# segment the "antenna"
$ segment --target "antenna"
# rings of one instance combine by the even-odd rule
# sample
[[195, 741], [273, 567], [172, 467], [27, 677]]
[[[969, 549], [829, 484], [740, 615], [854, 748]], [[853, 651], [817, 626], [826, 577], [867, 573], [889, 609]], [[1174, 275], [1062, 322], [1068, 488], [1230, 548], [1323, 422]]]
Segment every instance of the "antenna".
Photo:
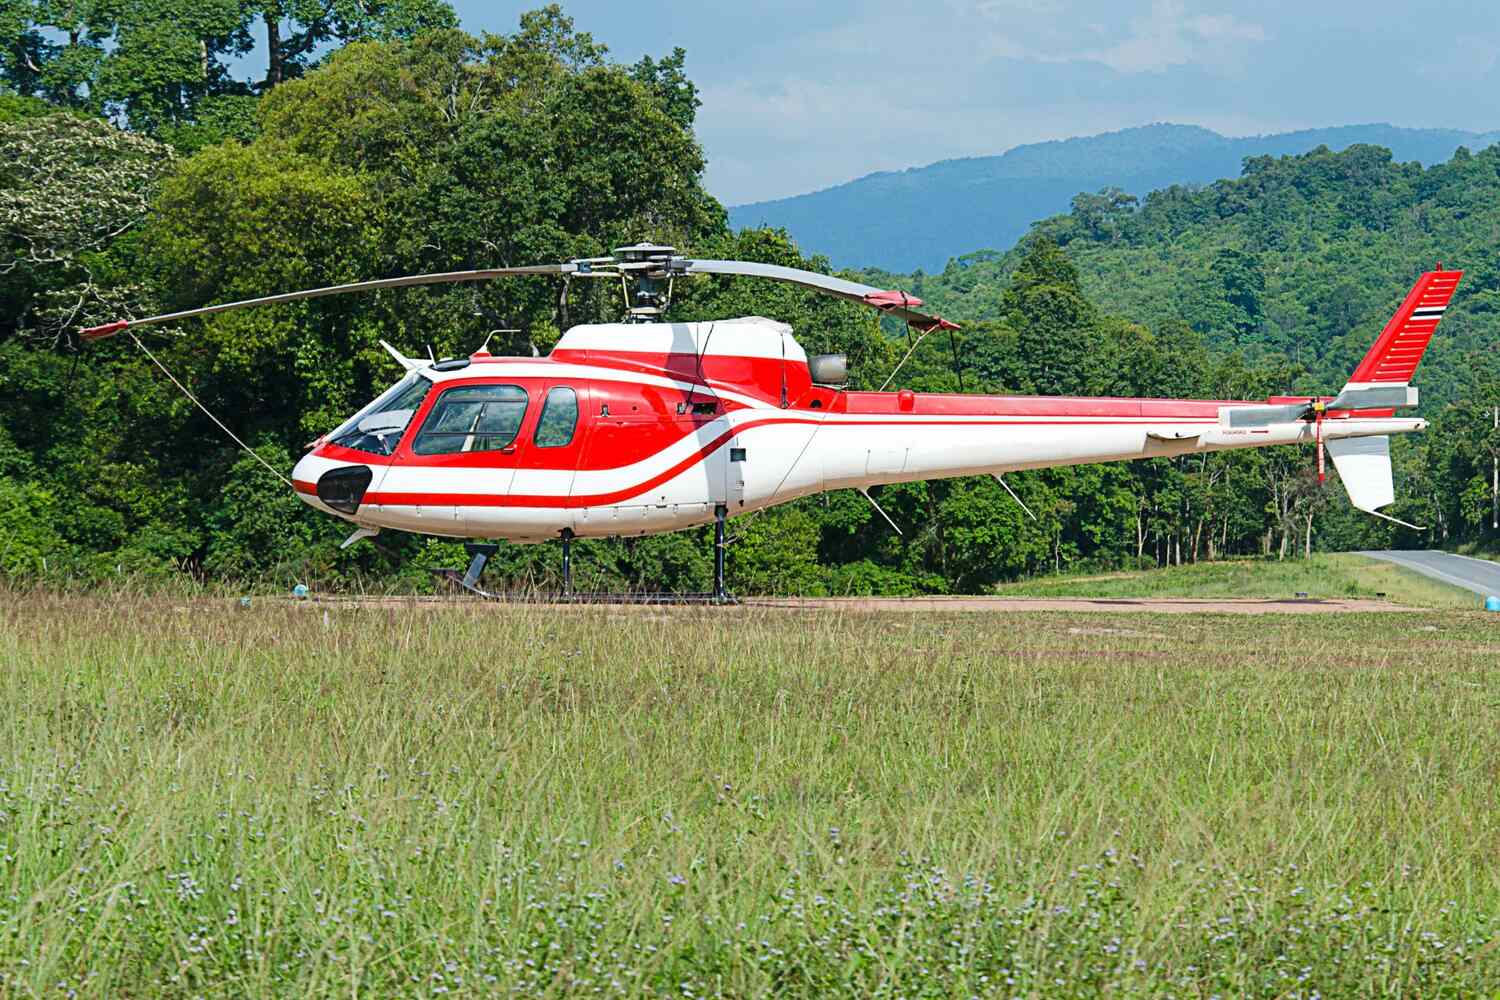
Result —
[[483, 342], [475, 353], [480, 354], [488, 353], [487, 349], [490, 341], [494, 335], [499, 334], [520, 333], [520, 329], [510, 328], [499, 328], [490, 330]]

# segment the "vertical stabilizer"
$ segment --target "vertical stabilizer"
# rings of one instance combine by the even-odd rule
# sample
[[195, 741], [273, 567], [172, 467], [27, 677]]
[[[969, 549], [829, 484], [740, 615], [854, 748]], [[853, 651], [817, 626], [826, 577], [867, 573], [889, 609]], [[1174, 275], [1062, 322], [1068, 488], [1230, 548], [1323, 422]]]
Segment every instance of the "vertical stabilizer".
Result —
[[1354, 372], [1345, 388], [1361, 388], [1373, 386], [1401, 386], [1409, 383], [1463, 275], [1462, 271], [1440, 271], [1423, 273]]

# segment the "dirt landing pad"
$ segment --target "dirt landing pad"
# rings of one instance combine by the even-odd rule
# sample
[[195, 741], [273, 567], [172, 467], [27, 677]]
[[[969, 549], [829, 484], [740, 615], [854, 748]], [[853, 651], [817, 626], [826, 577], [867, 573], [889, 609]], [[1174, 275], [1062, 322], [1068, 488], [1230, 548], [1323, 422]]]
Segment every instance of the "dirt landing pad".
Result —
[[[740, 605], [725, 607], [690, 605], [695, 609], [725, 613], [746, 609], [809, 611], [942, 613], [949, 612], [1047, 612], [1267, 614], [1305, 614], [1365, 612], [1406, 612], [1422, 610], [1382, 600], [1364, 599], [1222, 599], [1164, 598], [1041, 598], [962, 596], [903, 598], [859, 597], [837, 598], [744, 598]], [[592, 603], [565, 604], [540, 601], [487, 601], [464, 597], [435, 598], [431, 597], [331, 598], [307, 600], [305, 606], [416, 607], [437, 608], [458, 606], [499, 609], [519, 605], [559, 608], [603, 608], [615, 611], [669, 612], [684, 605]]]
[[958, 612], [1025, 612], [1048, 611], [1077, 612], [1225, 613], [1232, 614], [1382, 612], [1405, 612], [1417, 609], [1382, 600], [1366, 599], [1213, 599], [1174, 598], [1034, 598], [975, 597], [874, 598], [752, 598], [745, 601], [746, 606], [803, 609], [857, 611]]

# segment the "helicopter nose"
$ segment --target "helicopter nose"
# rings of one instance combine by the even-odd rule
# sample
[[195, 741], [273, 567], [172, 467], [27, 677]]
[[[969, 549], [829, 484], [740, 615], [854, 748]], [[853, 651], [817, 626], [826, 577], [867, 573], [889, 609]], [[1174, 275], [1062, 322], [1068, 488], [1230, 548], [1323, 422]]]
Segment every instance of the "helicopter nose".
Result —
[[327, 464], [320, 462], [309, 453], [301, 458], [295, 465], [292, 471], [292, 479], [297, 497], [311, 506], [321, 508], [316, 496], [316, 483], [320, 470], [318, 466]]
[[315, 466], [319, 463], [310, 452], [297, 461], [292, 471], [292, 478], [299, 496], [305, 497], [316, 480]]

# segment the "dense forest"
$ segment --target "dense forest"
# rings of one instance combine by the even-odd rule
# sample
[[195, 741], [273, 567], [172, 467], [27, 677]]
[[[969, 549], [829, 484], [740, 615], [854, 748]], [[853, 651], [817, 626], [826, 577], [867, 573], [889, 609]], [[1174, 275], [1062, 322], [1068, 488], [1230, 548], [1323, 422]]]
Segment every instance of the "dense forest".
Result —
[[[693, 130], [698, 101], [682, 50], [624, 65], [554, 6], [524, 15], [515, 34], [469, 36], [440, 1], [316, 5], [305, 21], [278, 5], [160, 3], [153, 19], [107, 4], [41, 24], [32, 5], [0, 4], [0, 576], [91, 584], [125, 576], [179, 576], [283, 586], [425, 588], [430, 566], [461, 564], [459, 544], [392, 533], [341, 551], [346, 524], [314, 513], [200, 413], [126, 336], [84, 347], [75, 332], [90, 323], [290, 289], [406, 273], [569, 259], [647, 238], [706, 255], [829, 269], [776, 230], [731, 230], [723, 207], [702, 188], [704, 156]], [[1335, 391], [1418, 271], [1439, 258], [1470, 273], [1420, 377], [1434, 429], [1398, 448], [1398, 516], [1435, 526], [1431, 538], [1448, 545], [1490, 539], [1494, 327], [1500, 152], [1461, 153], [1442, 166], [1395, 165], [1381, 149], [1248, 161], [1242, 179], [1155, 193], [1139, 204], [1115, 191], [1077, 197], [1071, 214], [1046, 221], [1012, 250], [961, 257], [940, 274], [901, 278], [966, 326], [955, 339], [931, 337], [900, 370], [899, 383], [915, 389], [1257, 398], [1282, 390]], [[841, 491], [732, 521], [731, 585], [742, 592], [970, 592], [1029, 573], [1427, 541], [1350, 510], [1336, 481], [1319, 488], [1307, 450], [1271, 450], [1027, 473], [1007, 477], [1029, 514], [990, 477], [888, 487], [877, 492], [900, 536], [857, 493]], [[543, 354], [570, 323], [615, 317], [601, 293], [560, 297], [541, 280], [471, 287], [441, 286], [304, 302], [143, 331], [140, 341], [273, 466], [287, 470], [302, 448], [397, 378], [381, 338], [416, 353], [469, 354], [497, 329], [490, 350]], [[849, 351], [856, 385], [879, 386], [907, 350], [905, 331], [883, 328], [866, 311], [795, 289], [716, 278], [689, 285], [672, 307], [675, 320], [763, 313], [790, 322], [809, 351]], [[574, 572], [587, 586], [700, 589], [710, 573], [711, 545], [700, 532], [578, 544]], [[518, 584], [556, 582], [555, 546], [504, 546], [490, 573]], [[274, 53], [264, 81], [236, 83], [225, 66], [257, 42], [255, 30]]]

